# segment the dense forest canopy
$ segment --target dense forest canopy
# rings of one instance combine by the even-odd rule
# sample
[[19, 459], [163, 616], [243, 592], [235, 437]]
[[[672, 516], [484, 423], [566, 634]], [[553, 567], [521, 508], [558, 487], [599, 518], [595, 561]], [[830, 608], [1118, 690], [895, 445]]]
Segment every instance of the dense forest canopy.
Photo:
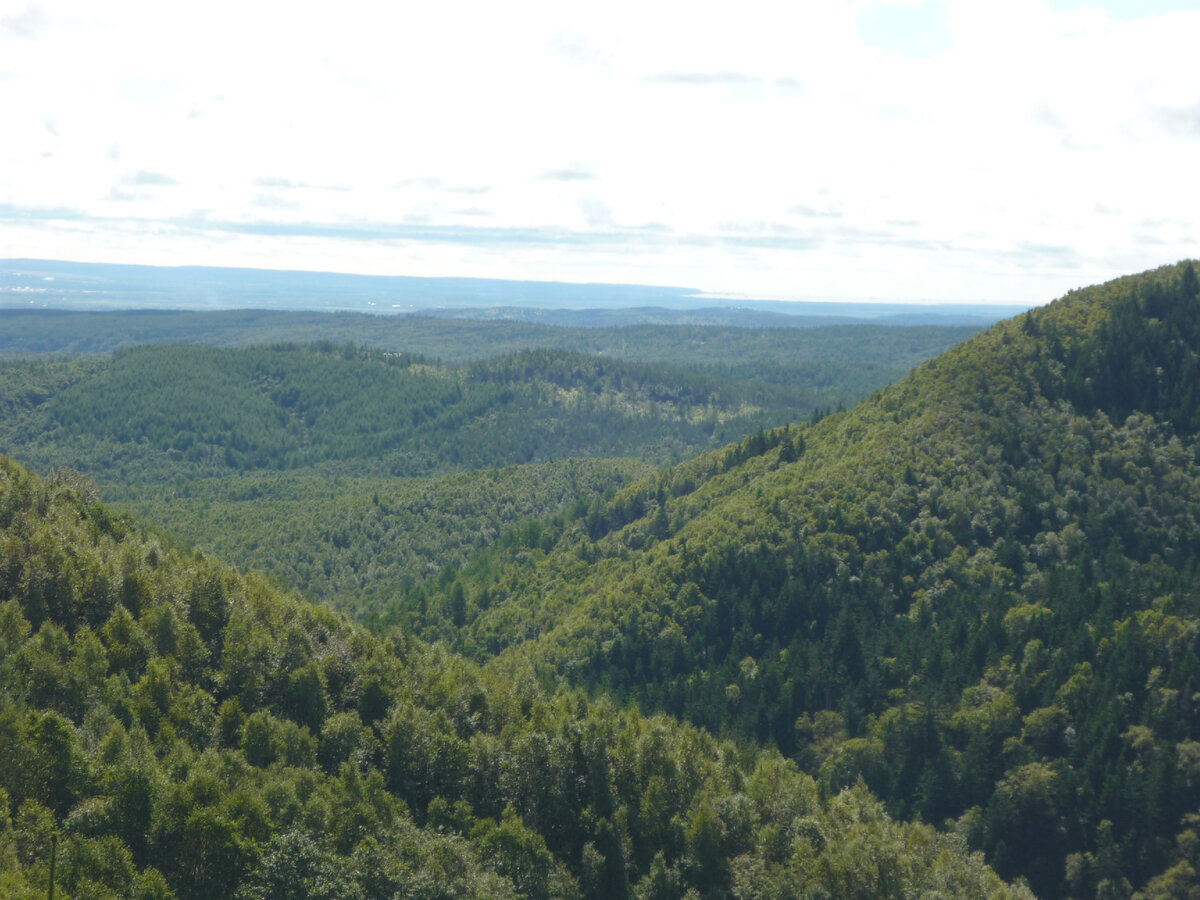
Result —
[[[814, 774], [827, 793], [864, 779], [896, 816], [945, 824], [967, 836], [1008, 877], [1023, 877], [1045, 897], [1175, 896], [1196, 889], [1200, 735], [1200, 588], [1200, 480], [1196, 369], [1200, 344], [1200, 295], [1194, 265], [1185, 263], [1075, 293], [963, 343], [850, 411], [809, 426], [772, 431], [658, 475], [574, 516], [559, 516], [524, 546], [493, 546], [451, 577], [430, 582], [395, 609], [392, 617], [502, 671], [532, 666], [545, 677], [635, 700], [723, 734], [748, 736], [779, 748]], [[463, 626], [447, 628], [446, 610], [455, 610]]]
[[92, 488], [67, 472], [47, 482], [0, 457], [0, 894], [20, 900], [45, 897], [52, 846], [57, 840], [56, 896], [63, 898], [363, 900], [367, 898], [618, 898], [1030, 896], [1001, 882], [956, 836], [893, 821], [862, 786], [823, 799], [815, 781], [776, 753], [714, 738], [702, 731], [570, 690], [540, 688], [531, 676], [497, 677], [446, 651], [395, 632], [378, 639], [325, 609], [288, 597], [201, 556], [171, 550], [94, 501]]

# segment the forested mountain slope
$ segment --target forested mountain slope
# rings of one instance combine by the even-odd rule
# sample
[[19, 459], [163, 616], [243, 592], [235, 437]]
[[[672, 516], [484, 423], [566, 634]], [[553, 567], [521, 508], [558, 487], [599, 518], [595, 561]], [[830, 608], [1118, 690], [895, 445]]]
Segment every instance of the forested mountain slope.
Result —
[[528, 673], [502, 678], [396, 632], [382, 639], [205, 558], [164, 548], [90, 498], [87, 485], [66, 474], [45, 482], [0, 456], [0, 895], [20, 900], [45, 897], [53, 842], [57, 837], [57, 898], [372, 900], [387, 898], [554, 898], [1029, 897], [1027, 890], [1006, 888], [956, 837], [892, 821], [861, 786], [822, 800], [815, 782], [776, 754], [714, 740], [704, 732], [563, 689], [547, 694]]
[[954, 823], [1007, 876], [1023, 876], [1045, 897], [1179, 896], [1200, 890], [1196, 810], [1200, 807], [1200, 405], [1200, 283], [1190, 262], [1080, 291], [960, 345], [844, 415], [747, 440], [733, 452], [706, 455], [556, 526], [529, 546], [487, 552], [422, 601], [424, 615], [407, 607], [396, 614], [432, 626], [455, 592], [465, 601], [458, 646], [501, 671], [531, 663], [545, 676], [619, 694], [712, 728], [772, 742], [814, 772], [830, 793], [863, 777], [897, 816]]

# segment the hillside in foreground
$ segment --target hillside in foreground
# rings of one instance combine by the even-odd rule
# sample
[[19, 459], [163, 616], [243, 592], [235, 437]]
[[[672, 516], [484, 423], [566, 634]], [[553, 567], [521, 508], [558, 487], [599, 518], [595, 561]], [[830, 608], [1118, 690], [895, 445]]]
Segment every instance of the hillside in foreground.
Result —
[[700, 730], [568, 690], [546, 691], [528, 674], [499, 678], [447, 652], [396, 633], [377, 639], [326, 609], [301, 602], [203, 557], [169, 550], [92, 499], [88, 484], [66, 473], [46, 482], [0, 456], [0, 895], [26, 900], [45, 896], [52, 846], [57, 839], [56, 894], [60, 898], [364, 900], [368, 898], [540, 898], [1029, 897], [1027, 890], [1006, 887], [956, 836], [893, 821], [861, 785], [823, 799], [815, 781], [775, 753], [715, 739]]
[[444, 583], [422, 609], [396, 612], [420, 628], [462, 598], [456, 646], [499, 672], [532, 666], [546, 679], [609, 692], [726, 734], [755, 737], [802, 763], [828, 794], [863, 777], [896, 816], [938, 823], [965, 835], [1007, 877], [1023, 876], [1044, 897], [1165, 897], [1200, 891], [1196, 810], [1200, 804], [1200, 404], [1200, 283], [1190, 262], [1087, 289], [982, 333], [847, 412], [806, 427], [782, 429], [682, 465], [538, 534], [535, 543], [485, 552]]

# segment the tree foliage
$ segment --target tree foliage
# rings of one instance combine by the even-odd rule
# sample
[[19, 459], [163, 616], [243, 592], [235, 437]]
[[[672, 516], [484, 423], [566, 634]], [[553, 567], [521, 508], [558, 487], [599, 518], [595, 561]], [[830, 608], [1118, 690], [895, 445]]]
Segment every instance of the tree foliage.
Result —
[[49, 876], [50, 841], [58, 835], [57, 894], [65, 898], [394, 898], [561, 898], [647, 896], [752, 897], [840, 892], [846, 884], [875, 885], [852, 872], [860, 853], [878, 858], [891, 896], [915, 897], [933, 890], [982, 897], [1029, 896], [1005, 885], [955, 838], [891, 821], [861, 786], [822, 802], [816, 782], [779, 756], [574, 691], [541, 688], [531, 674], [501, 677], [398, 631], [378, 638], [324, 608], [306, 604], [198, 555], [167, 548], [68, 480], [44, 481], [0, 457], [0, 885], [7, 897], [40, 897]]

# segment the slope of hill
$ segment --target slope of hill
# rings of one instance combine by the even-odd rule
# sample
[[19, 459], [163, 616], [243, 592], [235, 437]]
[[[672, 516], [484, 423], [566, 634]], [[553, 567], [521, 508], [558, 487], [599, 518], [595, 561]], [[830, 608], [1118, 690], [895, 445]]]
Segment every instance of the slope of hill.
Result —
[[1023, 876], [1045, 897], [1176, 896], [1199, 889], [1195, 810], [1200, 802], [1200, 455], [1197, 368], [1200, 343], [1200, 282], [1187, 262], [1083, 291], [975, 337], [847, 412], [806, 428], [777, 431], [685, 465], [558, 526], [552, 542], [482, 554], [441, 590], [464, 596], [466, 612], [457, 645], [499, 669], [531, 663], [546, 676], [608, 690], [712, 728], [769, 740], [813, 769], [827, 792], [864, 778], [898, 816], [953, 822], [1006, 876]]
[[702, 731], [566, 691], [544, 692], [529, 675], [499, 679], [440, 649], [394, 634], [380, 640], [319, 607], [304, 604], [202, 557], [166, 549], [88, 497], [87, 486], [65, 475], [46, 483], [0, 456], [0, 894], [20, 900], [44, 897], [57, 842], [56, 895], [61, 898], [374, 900], [388, 898], [723, 898], [826, 896], [1029, 898], [1027, 890], [1008, 888], [954, 836], [892, 821], [861, 786], [823, 801], [813, 780], [776, 755], [714, 740]]

